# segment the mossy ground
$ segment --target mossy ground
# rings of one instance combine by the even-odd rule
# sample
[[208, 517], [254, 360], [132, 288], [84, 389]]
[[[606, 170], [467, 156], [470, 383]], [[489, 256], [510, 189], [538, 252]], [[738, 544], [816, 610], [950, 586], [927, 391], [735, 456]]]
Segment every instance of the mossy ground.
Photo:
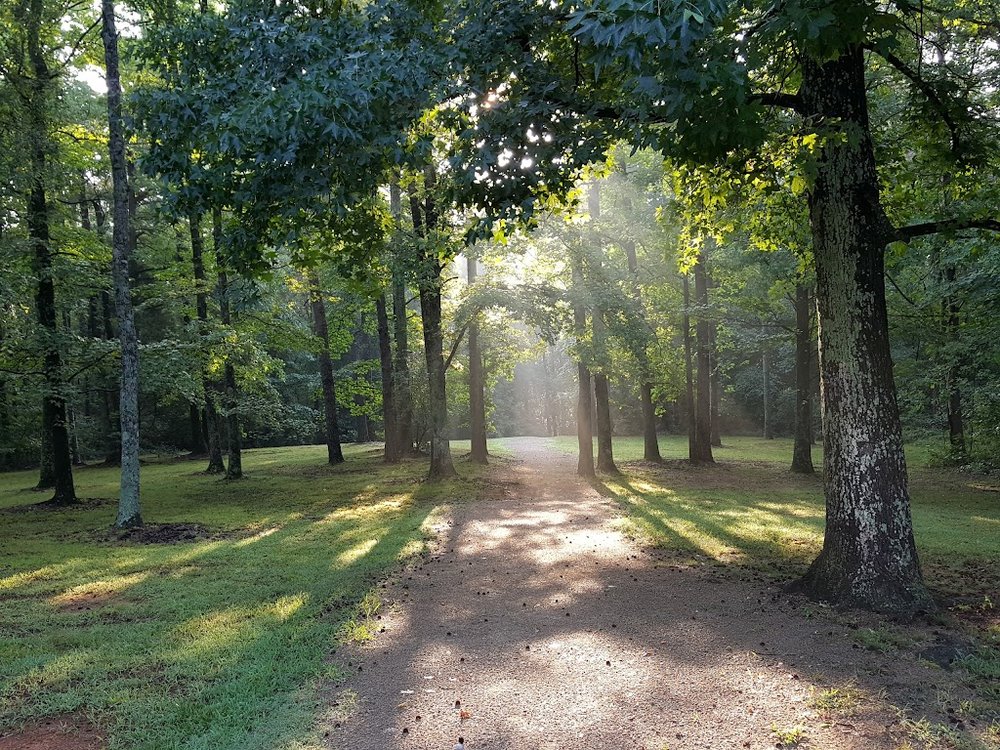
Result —
[[[143, 510], [146, 522], [198, 524], [202, 535], [179, 543], [139, 544], [118, 539], [108, 531], [116, 510], [113, 502], [90, 502], [70, 510], [22, 510], [45, 497], [27, 490], [36, 479], [30, 471], [0, 476], [0, 737], [20, 725], [51, 716], [82, 715], [102, 730], [111, 748], [150, 749], [312, 748], [311, 730], [321, 682], [337, 675], [327, 659], [368, 593], [398, 562], [423, 551], [432, 520], [445, 503], [476, 497], [475, 470], [459, 461], [464, 479], [434, 484], [423, 482], [427, 462], [418, 460], [383, 466], [378, 450], [348, 446], [345, 464], [327, 467], [323, 446], [251, 450], [244, 455], [247, 478], [233, 483], [200, 473], [203, 461], [172, 461], [143, 467]], [[118, 472], [109, 468], [84, 468], [75, 474], [81, 498], [115, 498]]]

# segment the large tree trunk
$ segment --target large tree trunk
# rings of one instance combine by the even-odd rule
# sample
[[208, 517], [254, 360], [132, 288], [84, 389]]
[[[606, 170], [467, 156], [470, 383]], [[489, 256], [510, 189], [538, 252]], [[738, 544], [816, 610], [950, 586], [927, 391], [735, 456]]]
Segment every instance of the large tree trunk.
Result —
[[[593, 416], [591, 374], [581, 355], [577, 363], [578, 377], [577, 425], [578, 447], [578, 458], [577, 475], [588, 478], [596, 477], [595, 468], [593, 438]], [[583, 340], [586, 335], [586, 321], [587, 315], [583, 300], [584, 289], [582, 263], [578, 258], [573, 260], [572, 273], [574, 294], [577, 298], [573, 306], [574, 330], [578, 342]]]
[[709, 318], [708, 281], [703, 254], [694, 267], [695, 292], [698, 315], [696, 326], [697, 383], [695, 409], [695, 435], [694, 446], [695, 450], [694, 463], [714, 463], [711, 441], [711, 369], [712, 363], [711, 330], [712, 324]]
[[[485, 399], [485, 390], [482, 355], [479, 343], [478, 313], [474, 312], [467, 331], [469, 358], [470, 435], [471, 445], [471, 459], [474, 463], [483, 464], [488, 463]], [[477, 274], [477, 261], [471, 253], [467, 257], [468, 284], [474, 284]]]
[[640, 396], [643, 428], [644, 460], [656, 462], [661, 461], [656, 425], [656, 416], [652, 396], [652, 384], [646, 379], [640, 385]]
[[[220, 387], [202, 372], [202, 378], [204, 397], [205, 430], [209, 462], [206, 473], [213, 474], [225, 473], [222, 446], [223, 441], [221, 420], [216, 407], [216, 398]], [[196, 287], [196, 312], [199, 323], [199, 335], [203, 337], [207, 334], [208, 316], [208, 297], [206, 277], [204, 265], [204, 242], [201, 230], [200, 215], [195, 211], [191, 211], [188, 216], [192, 250], [193, 273]]]
[[[39, 488], [53, 487], [55, 493], [50, 501], [61, 506], [77, 502], [73, 478], [61, 356], [59, 346], [48, 203], [46, 193], [48, 134], [47, 110], [52, 80], [41, 42], [41, 26], [44, 8], [42, 0], [29, 0], [26, 19], [27, 48], [32, 75], [28, 100], [29, 125], [28, 129], [32, 179], [27, 208], [28, 232], [33, 249], [34, 271], [37, 277], [36, 308], [44, 344], [43, 366], [45, 385], [42, 407], [43, 453]], [[51, 477], [46, 476], [46, 437], [51, 454]]]
[[914, 541], [901, 430], [890, 353], [884, 283], [884, 249], [893, 232], [880, 203], [879, 185], [869, 127], [864, 74], [864, 51], [858, 46], [825, 63], [805, 60], [800, 94], [803, 113], [816, 125], [848, 133], [848, 138], [830, 138], [825, 144], [808, 202], [816, 263], [824, 417], [824, 470], [827, 526], [822, 551], [800, 584], [812, 596], [843, 604], [906, 615], [935, 606], [923, 583]]
[[[224, 402], [226, 413], [228, 448], [228, 464], [226, 470], [226, 479], [238, 479], [242, 477], [242, 437], [238, 411], [239, 401], [235, 369], [231, 361], [231, 357], [227, 356], [224, 367]], [[212, 212], [213, 226], [213, 242], [217, 266], [219, 270], [217, 288], [219, 298], [220, 318], [223, 325], [228, 327], [231, 323], [228, 274], [226, 270], [226, 262], [222, 248], [222, 213], [220, 208], [214, 207]]]
[[323, 396], [325, 425], [325, 437], [328, 450], [328, 463], [334, 465], [344, 461], [340, 439], [333, 365], [329, 347], [329, 335], [325, 304], [318, 276], [314, 270], [309, 272], [310, 297], [314, 331], [320, 342], [319, 363]]
[[[431, 455], [429, 477], [433, 479], [445, 478], [456, 475], [450, 450], [442, 332], [441, 325], [441, 309], [440, 268], [433, 278], [420, 279], [420, 298], [424, 337], [426, 363], [428, 372], [429, 400], [431, 435], [430, 445]], [[425, 258], [425, 262], [437, 267], [437, 258]]]
[[46, 412], [46, 400], [43, 396], [42, 405], [42, 414], [40, 438], [39, 469], [39, 478], [34, 489], [39, 491], [53, 489], [55, 485], [55, 472], [53, 460], [52, 435], [51, 425], [47, 422], [48, 416]]
[[[420, 261], [420, 269], [418, 283], [429, 390], [430, 444], [430, 458], [429, 479], [440, 479], [456, 475], [450, 450], [446, 388], [446, 376], [443, 351], [441, 279], [442, 268], [435, 254], [425, 249]], [[437, 225], [438, 218], [433, 195], [435, 177], [432, 167], [424, 169], [424, 204], [421, 204], [415, 191], [410, 194], [410, 206], [415, 232], [426, 240], [430, 238]]]
[[376, 309], [380, 365], [383, 414], [384, 448], [384, 459], [388, 462], [398, 461], [401, 452], [398, 442], [398, 430], [393, 382], [393, 372], [391, 343], [386, 299], [384, 293], [380, 293], [376, 300]]
[[112, 267], [121, 354], [120, 400], [119, 404], [121, 452], [120, 491], [115, 527], [121, 529], [142, 525], [140, 507], [139, 374], [139, 349], [130, 289], [129, 262], [135, 239], [131, 221], [134, 210], [134, 193], [130, 190], [122, 119], [118, 45], [113, 0], [102, 0], [102, 36], [105, 53], [109, 133], [109, 146], [113, 185], [113, 244]]
[[603, 373], [594, 373], [594, 387], [596, 407], [597, 445], [598, 443], [597, 465], [598, 471], [614, 474], [619, 473], [613, 457], [612, 422], [611, 424], [609, 385], [607, 376]]
[[811, 333], [811, 310], [812, 304], [810, 288], [802, 280], [796, 285], [795, 302], [796, 324], [795, 372], [796, 390], [795, 431], [791, 472], [809, 474], [815, 473], [811, 453], [812, 433], [811, 397], [812, 393], [811, 364], [812, 338]]

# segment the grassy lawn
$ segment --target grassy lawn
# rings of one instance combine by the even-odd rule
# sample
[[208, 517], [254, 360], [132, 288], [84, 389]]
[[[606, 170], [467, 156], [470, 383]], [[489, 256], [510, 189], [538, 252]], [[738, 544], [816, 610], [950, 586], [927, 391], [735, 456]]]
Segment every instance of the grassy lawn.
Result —
[[[435, 485], [421, 484], [427, 465], [421, 460], [386, 468], [371, 447], [347, 447], [347, 463], [335, 468], [325, 466], [325, 447], [247, 450], [243, 462], [249, 478], [234, 483], [199, 474], [203, 462], [168, 462], [143, 467], [143, 510], [147, 523], [201, 523], [206, 533], [190, 542], [146, 544], [120, 541], [107, 533], [115, 511], [114, 502], [93, 502], [73, 511], [11, 510], [46, 498], [27, 489], [37, 478], [31, 472], [0, 474], [0, 734], [37, 718], [71, 714], [86, 716], [110, 737], [109, 748], [202, 748], [206, 750], [319, 747], [310, 737], [320, 683], [335, 675], [326, 658], [348, 626], [360, 626], [359, 603], [377, 580], [402, 560], [423, 550], [430, 524], [442, 504], [475, 496], [477, 483], [466, 479]], [[115, 498], [117, 493], [117, 471], [89, 467], [76, 473], [80, 498]], [[475, 477], [472, 467], [461, 466], [464, 477]]]
[[[665, 436], [659, 444], [666, 463], [661, 467], [642, 463], [642, 438], [615, 438], [615, 456], [624, 472], [621, 477], [603, 477], [604, 488], [622, 503], [636, 532], [663, 546], [727, 562], [750, 563], [782, 575], [794, 574], [809, 562], [821, 548], [824, 523], [822, 485], [819, 477], [805, 477], [788, 472], [792, 450], [792, 440], [726, 436], [723, 448], [714, 449], [717, 467], [687, 467], [687, 436]], [[927, 467], [928, 451], [924, 446], [907, 447], [916, 539], [930, 586], [940, 594], [980, 598], [1000, 592], [1000, 495], [994, 481]], [[576, 452], [576, 438], [560, 436], [554, 443], [568, 453]], [[814, 465], [821, 467], [821, 452], [814, 449]]]

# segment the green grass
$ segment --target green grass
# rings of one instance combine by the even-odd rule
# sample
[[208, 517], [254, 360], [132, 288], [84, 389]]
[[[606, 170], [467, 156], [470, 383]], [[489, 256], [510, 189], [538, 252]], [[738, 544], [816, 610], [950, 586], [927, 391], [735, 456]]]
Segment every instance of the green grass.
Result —
[[[791, 474], [788, 470], [792, 449], [791, 440], [726, 436], [723, 448], [714, 449], [717, 467], [690, 467], [681, 460], [687, 457], [687, 436], [661, 436], [661, 452], [667, 463], [663, 467], [631, 462], [642, 458], [642, 438], [615, 438], [615, 458], [623, 469], [622, 477], [602, 477], [602, 489], [619, 500], [630, 515], [632, 529], [661, 546], [729, 562], [744, 562], [786, 574], [812, 560], [821, 547], [825, 516], [821, 478]], [[983, 596], [998, 589], [1000, 576], [1000, 494], [975, 477], [927, 467], [928, 447], [907, 446], [916, 541], [930, 585], [941, 592]], [[575, 437], [554, 438], [554, 445], [568, 453], [576, 452]], [[814, 448], [814, 464], [821, 467], [821, 451]]]
[[[45, 499], [31, 491], [33, 473], [0, 474], [0, 732], [48, 715], [83, 714], [109, 734], [110, 748], [267, 749], [319, 747], [311, 733], [322, 681], [337, 677], [327, 658], [351, 624], [361, 625], [377, 605], [369, 593], [376, 581], [401, 560], [422, 551], [430, 522], [443, 503], [474, 496], [477, 485], [467, 479], [432, 485], [421, 482], [427, 468], [424, 460], [383, 467], [372, 449], [348, 447], [345, 465], [326, 467], [324, 447], [248, 450], [244, 459], [248, 478], [234, 483], [199, 474], [203, 462], [176, 462], [148, 465], [143, 468], [143, 512], [148, 523], [191, 522], [207, 525], [214, 537], [176, 544], [138, 544], [116, 541], [106, 533], [116, 509], [108, 502], [65, 511], [7, 512], [3, 510]], [[117, 471], [89, 467], [76, 473], [78, 493], [82, 498], [114, 498], [117, 492]]]

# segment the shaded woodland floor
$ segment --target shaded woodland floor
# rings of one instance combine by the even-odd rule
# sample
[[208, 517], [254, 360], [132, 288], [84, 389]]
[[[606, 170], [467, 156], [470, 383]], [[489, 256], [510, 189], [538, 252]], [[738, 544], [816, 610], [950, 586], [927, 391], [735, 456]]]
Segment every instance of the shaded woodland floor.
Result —
[[[982, 681], [964, 665], [952, 664], [972, 642], [942, 619], [906, 627], [855, 614], [837, 612], [782, 593], [775, 573], [795, 567], [798, 553], [768, 556], [763, 567], [738, 565], [740, 539], [760, 541], [765, 521], [751, 518], [745, 530], [735, 522], [679, 535], [670, 533], [671, 524], [698, 525], [692, 511], [684, 518], [657, 504], [658, 491], [674, 498], [688, 486], [722, 493], [734, 479], [732, 469], [707, 470], [696, 477], [680, 466], [628, 466], [625, 475], [587, 485], [576, 478], [574, 458], [551, 441], [529, 438], [504, 441], [492, 475], [494, 491], [477, 502], [457, 507], [434, 553], [409, 569], [390, 589], [379, 622], [386, 632], [367, 645], [342, 651], [338, 663], [354, 676], [332, 690], [325, 732], [332, 747], [356, 750], [449, 748], [461, 734], [471, 749], [715, 748], [767, 748], [796, 745], [818, 748], [993, 747], [999, 742], [994, 705], [978, 692]], [[770, 544], [786, 547], [777, 531]], [[634, 510], [632, 520], [621, 517], [620, 509]], [[772, 480], [787, 482], [771, 465]], [[792, 478], [815, 487], [819, 480]]]

